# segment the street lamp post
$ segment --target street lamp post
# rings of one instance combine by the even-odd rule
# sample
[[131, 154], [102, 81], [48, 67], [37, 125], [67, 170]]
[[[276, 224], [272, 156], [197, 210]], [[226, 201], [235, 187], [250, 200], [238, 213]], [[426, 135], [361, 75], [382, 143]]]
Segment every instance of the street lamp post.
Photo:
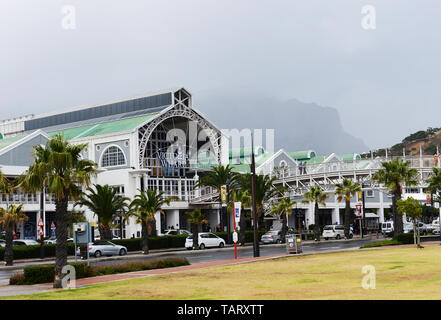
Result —
[[260, 256], [260, 252], [258, 239], [257, 220], [257, 213], [256, 196], [255, 175], [255, 162], [254, 153], [253, 134], [251, 134], [252, 153], [251, 164], [252, 187], [252, 197], [253, 219], [253, 229], [254, 233], [253, 250], [253, 255], [254, 257], [258, 257]]
[[226, 199], [227, 205], [226, 205], [227, 223], [227, 243], [230, 244], [232, 243], [231, 234], [231, 226], [230, 215], [228, 211], [229, 197], [229, 190], [230, 180], [228, 176], [226, 183]]

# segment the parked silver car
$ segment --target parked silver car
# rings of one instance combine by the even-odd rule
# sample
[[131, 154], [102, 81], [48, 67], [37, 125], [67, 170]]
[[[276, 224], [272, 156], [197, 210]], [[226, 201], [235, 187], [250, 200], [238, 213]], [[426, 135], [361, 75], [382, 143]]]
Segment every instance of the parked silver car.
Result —
[[[97, 258], [102, 256], [121, 255], [126, 255], [127, 253], [127, 249], [125, 246], [117, 245], [109, 241], [96, 241], [92, 243], [89, 243], [88, 250], [89, 248], [89, 255], [97, 257]], [[77, 255], [81, 254], [80, 253], [80, 247], [77, 247]]]
[[269, 231], [263, 235], [262, 234], [261, 240], [263, 244], [274, 243], [281, 243], [281, 230], [275, 230], [273, 231]]
[[40, 243], [34, 240], [24, 239], [20, 239], [18, 240], [13, 240], [13, 244], [14, 246], [17, 245], [40, 245]]

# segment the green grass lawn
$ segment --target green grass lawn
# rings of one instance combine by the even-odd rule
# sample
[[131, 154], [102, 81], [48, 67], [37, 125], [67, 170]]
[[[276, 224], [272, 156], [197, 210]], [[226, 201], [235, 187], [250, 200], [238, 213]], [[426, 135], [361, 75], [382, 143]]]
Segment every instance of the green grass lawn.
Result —
[[[86, 288], [14, 297], [11, 299], [179, 299], [249, 299], [253, 300], [266, 299], [441, 299], [441, 246], [428, 246], [423, 249], [409, 248], [401, 248], [334, 253], [290, 257], [244, 264], [191, 271], [97, 285]], [[373, 265], [376, 270], [376, 289], [364, 290], [361, 285], [363, 276], [361, 269], [366, 265]]]

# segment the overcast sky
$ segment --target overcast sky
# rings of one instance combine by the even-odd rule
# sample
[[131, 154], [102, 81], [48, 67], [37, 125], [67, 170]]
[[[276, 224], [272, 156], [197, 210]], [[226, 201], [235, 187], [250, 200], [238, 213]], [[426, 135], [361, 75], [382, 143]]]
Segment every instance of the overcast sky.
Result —
[[[441, 126], [441, 89], [440, 85], [441, 63], [441, 4], [439, 0], [301, 0], [154, 0], [150, 1], [74, 0], [0, 0], [0, 119], [9, 118], [27, 114], [54, 111], [75, 106], [104, 102], [176, 86], [184, 86], [193, 93], [196, 107], [203, 110], [197, 103], [198, 96], [235, 88], [281, 99], [293, 98], [335, 108], [339, 111], [345, 131], [363, 139], [369, 147], [379, 147], [396, 143], [412, 131]], [[362, 17], [361, 8], [371, 4], [376, 10], [376, 30], [364, 30], [361, 25]], [[62, 23], [67, 16], [61, 10], [67, 4], [75, 8], [76, 29], [65, 30]]]

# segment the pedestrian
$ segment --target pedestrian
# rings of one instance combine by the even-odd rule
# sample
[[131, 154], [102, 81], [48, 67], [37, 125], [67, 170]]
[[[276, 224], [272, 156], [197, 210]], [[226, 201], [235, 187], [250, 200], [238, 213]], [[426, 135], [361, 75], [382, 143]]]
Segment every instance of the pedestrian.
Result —
[[435, 166], [438, 166], [438, 153], [436, 152], [434, 156], [435, 164]]
[[306, 162], [305, 160], [303, 167], [304, 174], [307, 174], [306, 167]]

